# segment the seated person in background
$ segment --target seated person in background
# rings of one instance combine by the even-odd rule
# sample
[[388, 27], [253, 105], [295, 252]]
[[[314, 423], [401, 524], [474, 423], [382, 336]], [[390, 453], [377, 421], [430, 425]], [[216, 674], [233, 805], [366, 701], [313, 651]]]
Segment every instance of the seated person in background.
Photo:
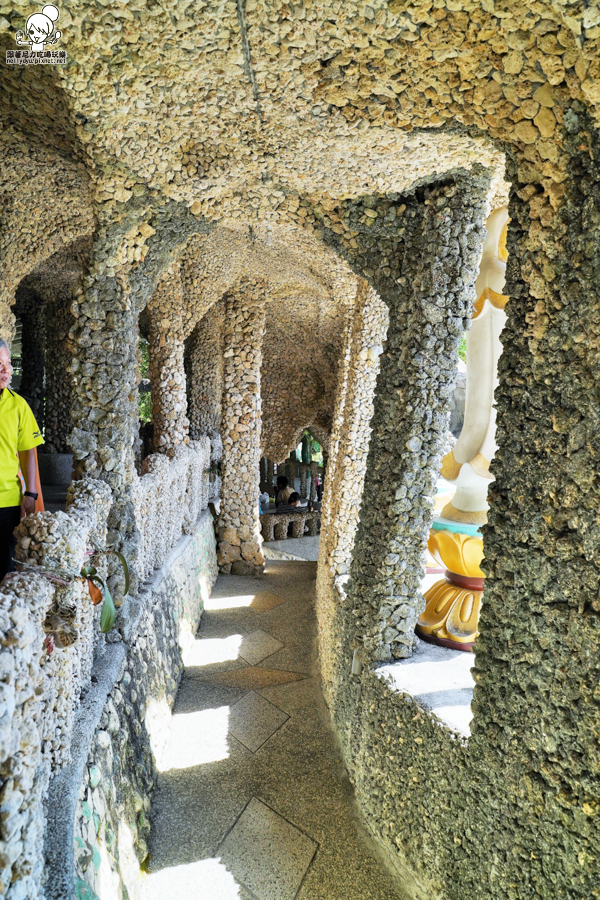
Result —
[[289, 497], [288, 501], [281, 504], [277, 507], [277, 513], [304, 513], [312, 511], [312, 505], [310, 502], [305, 506], [300, 505], [301, 498], [297, 492], [292, 492]]
[[274, 485], [269, 483], [265, 481], [261, 481], [259, 485], [259, 489], [261, 493], [268, 493], [269, 497], [274, 499], [276, 498], [277, 490]]
[[277, 509], [282, 503], [288, 503], [291, 495], [294, 491], [289, 485], [289, 482], [286, 476], [281, 475], [277, 477], [277, 486], [276, 505]]

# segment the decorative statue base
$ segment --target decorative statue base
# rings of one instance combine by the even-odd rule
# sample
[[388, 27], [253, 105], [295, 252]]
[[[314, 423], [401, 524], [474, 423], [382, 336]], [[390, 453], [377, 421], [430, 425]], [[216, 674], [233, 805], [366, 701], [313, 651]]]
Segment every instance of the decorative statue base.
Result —
[[471, 328], [467, 335], [467, 392], [464, 424], [456, 445], [443, 459], [441, 476], [456, 487], [455, 494], [434, 522], [428, 544], [430, 552], [446, 569], [446, 579], [436, 583], [425, 593], [426, 607], [417, 624], [416, 631], [422, 639], [460, 650], [471, 650], [478, 633], [478, 623], [485, 576], [480, 567], [483, 556], [483, 542], [476, 527], [487, 522], [487, 489], [493, 478], [489, 466], [495, 452], [496, 417], [493, 399], [498, 380], [498, 360], [502, 350], [500, 335], [506, 319], [504, 308], [508, 299], [502, 292], [505, 278], [508, 210], [505, 206], [492, 212], [486, 223], [488, 234], [484, 245], [476, 289], [477, 296]]
[[[416, 629], [417, 634], [424, 640], [454, 649], [471, 651], [478, 632], [478, 622], [483, 591], [484, 575], [480, 567], [483, 556], [483, 542], [479, 536], [463, 532], [446, 530], [443, 520], [437, 519], [430, 534], [428, 548], [433, 557], [445, 568], [445, 580], [436, 582], [425, 594], [426, 607], [419, 619]], [[453, 527], [461, 528], [458, 524]]]

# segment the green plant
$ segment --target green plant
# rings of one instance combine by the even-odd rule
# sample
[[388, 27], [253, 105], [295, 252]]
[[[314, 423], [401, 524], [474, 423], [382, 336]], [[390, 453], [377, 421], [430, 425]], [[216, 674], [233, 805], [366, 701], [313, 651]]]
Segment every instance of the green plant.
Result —
[[[141, 379], [148, 379], [150, 361], [149, 356], [149, 345], [147, 340], [140, 338], [138, 342], [138, 371]], [[141, 391], [138, 397], [138, 411], [139, 419], [146, 424], [152, 420], [152, 403], [150, 391]]]
[[466, 364], [467, 358], [467, 350], [466, 337], [466, 333], [464, 333], [461, 338], [458, 348], [458, 355], [461, 360]]
[[145, 423], [152, 421], [152, 405], [151, 392], [143, 392], [139, 393], [138, 406], [138, 415], [140, 420]]
[[[22, 571], [27, 571], [41, 575], [59, 586], [67, 586], [80, 579], [87, 583], [91, 601], [95, 605], [103, 603], [101, 615], [100, 628], [101, 633], [108, 633], [114, 626], [116, 615], [116, 608], [108, 586], [99, 574], [96, 566], [90, 564], [82, 566], [78, 574], [57, 567], [49, 568], [28, 562], [23, 562], [19, 565]], [[94, 544], [94, 549], [88, 552], [91, 558], [112, 555], [117, 557], [123, 569], [125, 581], [124, 595], [129, 592], [130, 584], [130, 572], [126, 558], [118, 551], [114, 549], [103, 549]], [[66, 629], [70, 632], [69, 624], [60, 614], [54, 613], [49, 616], [45, 624], [45, 629], [48, 635], [56, 635], [60, 632], [64, 633]], [[55, 641], [56, 646], [64, 646], [63, 641]]]
[[[302, 462], [317, 462], [319, 466], [323, 466], [323, 458], [322, 447], [318, 441], [314, 439], [308, 430], [305, 431], [302, 439], [303, 455]], [[304, 454], [304, 450], [305, 440], [308, 445], [308, 454], [309, 458], [305, 461]]]
[[[79, 576], [87, 580], [91, 599], [95, 605], [103, 600], [100, 628], [101, 633], [107, 633], [113, 628], [116, 617], [116, 610], [113, 599], [107, 585], [98, 573], [95, 566], [83, 566]], [[99, 550], [95, 555], [102, 555], [113, 554], [118, 558], [124, 571], [125, 581], [125, 594], [129, 593], [130, 577], [128, 564], [123, 554], [115, 550]]]

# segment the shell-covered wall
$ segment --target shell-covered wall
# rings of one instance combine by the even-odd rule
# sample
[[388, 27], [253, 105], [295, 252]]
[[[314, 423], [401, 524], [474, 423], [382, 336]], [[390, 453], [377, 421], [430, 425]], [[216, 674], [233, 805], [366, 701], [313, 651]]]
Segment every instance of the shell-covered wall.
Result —
[[[347, 470], [364, 502], [357, 523], [341, 503], [324, 514], [328, 548], [339, 548], [340, 582], [332, 589], [322, 563], [322, 660], [327, 692], [363, 808], [376, 829], [442, 896], [528, 900], [541, 896], [587, 899], [598, 895], [598, 658], [598, 422], [600, 215], [600, 14], [597, 3], [568, 0], [366, 0], [290, 3], [279, 0], [209, 0], [205, 3], [83, 0], [61, 5], [59, 23], [68, 65], [22, 65], [15, 59], [15, 36], [32, 10], [27, 0], [0, 2], [2, 89], [0, 93], [0, 336], [12, 340], [17, 290], [27, 277], [42, 300], [44, 280], [53, 280], [52, 296], [70, 298], [71, 432], [59, 436], [74, 450], [77, 474], [102, 481], [112, 494], [107, 537], [134, 557], [144, 536], [136, 525], [135, 464], [138, 320], [145, 307], [156, 326], [155, 397], [164, 450], [175, 457], [188, 438], [181, 410], [196, 378], [188, 408], [193, 439], [219, 426], [225, 439], [223, 470], [229, 564], [261, 568], [256, 542], [256, 493], [260, 455], [281, 459], [306, 426], [330, 440], [330, 485]], [[418, 596], [419, 557], [452, 379], [450, 356], [468, 317], [469, 287], [485, 211], [509, 200], [507, 318], [497, 394], [498, 442], [485, 543], [486, 593], [477, 652], [474, 731], [465, 749], [373, 681], [372, 662], [410, 653]], [[367, 379], [364, 415], [373, 416], [372, 435], [356, 415], [355, 329], [365, 280], [390, 313], [373, 403]], [[211, 309], [236, 297], [241, 320], [225, 320], [209, 346], [249, 354], [248, 382], [231, 362], [190, 367], [184, 350]], [[5, 872], [18, 861], [28, 822], [2, 834]], [[39, 871], [25, 863], [2, 888], [19, 900]], [[231, 441], [248, 414], [256, 426], [255, 440]], [[210, 425], [194, 407], [195, 390], [211, 397]], [[345, 460], [351, 423], [357, 432], [357, 471]], [[363, 676], [347, 675], [354, 649], [364, 661]], [[260, 296], [261, 312], [250, 328], [248, 303]]]

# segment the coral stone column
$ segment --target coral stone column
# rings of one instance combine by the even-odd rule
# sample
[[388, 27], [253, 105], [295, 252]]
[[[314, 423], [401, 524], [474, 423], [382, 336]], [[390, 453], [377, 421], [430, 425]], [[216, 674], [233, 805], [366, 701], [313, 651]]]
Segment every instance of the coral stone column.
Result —
[[178, 267], [173, 273], [169, 273], [159, 284], [148, 306], [150, 324], [149, 337], [149, 351], [150, 359], [149, 376], [151, 384], [153, 417], [153, 451], [170, 455], [179, 447], [189, 442], [189, 423], [186, 415], [187, 404], [182, 313], [184, 300], [181, 280]]
[[46, 353], [46, 312], [44, 299], [34, 291], [26, 290], [18, 290], [16, 310], [22, 324], [21, 345], [21, 354], [22, 374], [19, 392], [26, 398], [40, 427], [44, 428], [44, 404]]
[[331, 444], [336, 448], [336, 464], [330, 467], [323, 498], [321, 533], [319, 545], [320, 563], [317, 574], [317, 604], [322, 681], [326, 697], [333, 709], [340, 683], [347, 674], [338, 662], [345, 649], [341, 646], [346, 632], [345, 620], [352, 621], [345, 608], [345, 586], [348, 578], [365, 479], [376, 383], [380, 362], [380, 356], [388, 325], [388, 309], [376, 292], [364, 280], [359, 279], [351, 326], [346, 338], [345, 357], [347, 361], [343, 396], [338, 393]]
[[414, 628], [424, 603], [421, 593], [423, 558], [432, 517], [433, 498], [448, 425], [449, 398], [455, 381], [457, 345], [473, 309], [474, 287], [482, 244], [485, 198], [489, 184], [488, 174], [480, 171], [455, 182], [401, 198], [393, 197], [346, 202], [342, 215], [345, 227], [341, 239], [327, 232], [327, 239], [341, 248], [381, 296], [389, 308], [389, 326], [380, 362], [364, 488], [344, 604], [347, 629], [344, 666], [356, 662], [380, 661], [411, 656], [415, 642]]
[[264, 558], [261, 550], [258, 500], [259, 496], [259, 467], [261, 452], [261, 380], [262, 344], [265, 328], [265, 314], [264, 297], [258, 289], [251, 290], [249, 286], [245, 294], [237, 294], [226, 299], [225, 309], [223, 422], [222, 426], [223, 458], [222, 502], [218, 533], [218, 561], [221, 572], [245, 575], [263, 572]]
[[6, 290], [0, 290], [0, 339], [4, 340], [10, 345], [13, 341], [15, 330], [15, 317], [11, 307], [12, 299]]
[[[328, 500], [327, 490], [329, 486], [335, 484], [337, 469], [341, 454], [340, 442], [344, 427], [344, 419], [346, 403], [348, 392], [348, 382], [350, 370], [350, 354], [352, 342], [352, 332], [351, 321], [349, 321], [344, 329], [343, 346], [343, 351], [340, 363], [334, 403], [334, 411], [331, 432], [330, 449], [326, 459], [325, 449], [323, 453], [323, 476], [327, 467], [328, 474], [328, 483], [324, 488], [323, 503], [321, 517], [321, 535], [319, 543], [320, 554], [322, 558], [327, 540], [327, 528], [331, 517], [330, 512], [332, 505]], [[356, 293], [362, 292], [363, 279], [359, 279]]]
[[388, 325], [388, 308], [373, 289], [361, 279], [358, 286], [351, 331], [348, 336], [349, 348], [349, 364], [343, 410], [338, 421], [337, 432], [331, 439], [339, 448], [339, 458], [333, 479], [328, 482], [324, 505], [327, 509], [327, 527], [322, 529], [322, 540], [332, 574], [336, 577], [343, 577], [348, 575], [365, 478], [375, 391], [381, 353]]
[[223, 368], [224, 364], [223, 351], [223, 334], [224, 312], [223, 303], [217, 303], [204, 316], [186, 341], [185, 356], [185, 365], [190, 435], [193, 440], [220, 430], [222, 414]]
[[[301, 464], [300, 469], [300, 493], [303, 498], [307, 496], [307, 472], [308, 468], [305, 464]], [[312, 493], [312, 479], [311, 481], [311, 495]]]
[[46, 304], [46, 381], [44, 414], [45, 426], [45, 452], [68, 453], [68, 437], [72, 427], [73, 385], [72, 363], [73, 355], [73, 343], [70, 337], [70, 333], [75, 321], [71, 308], [74, 297], [60, 293], [49, 295]]
[[[133, 449], [138, 422], [137, 395], [137, 351], [139, 310], [132, 287], [131, 263], [140, 250], [138, 217], [125, 211], [114, 221], [110, 218], [97, 230], [90, 254], [89, 267], [72, 308], [76, 321], [73, 328], [74, 354], [72, 365], [74, 376], [73, 429], [68, 439], [74, 455], [75, 479], [88, 476], [106, 481], [114, 494], [106, 543], [119, 548], [133, 565], [133, 591], [137, 586], [135, 567], [138, 539], [132, 495], [133, 485], [136, 478]], [[121, 598], [122, 578], [110, 577], [112, 594], [118, 602]]]

